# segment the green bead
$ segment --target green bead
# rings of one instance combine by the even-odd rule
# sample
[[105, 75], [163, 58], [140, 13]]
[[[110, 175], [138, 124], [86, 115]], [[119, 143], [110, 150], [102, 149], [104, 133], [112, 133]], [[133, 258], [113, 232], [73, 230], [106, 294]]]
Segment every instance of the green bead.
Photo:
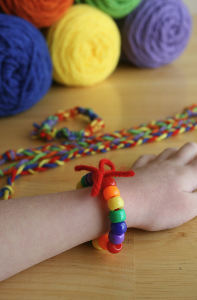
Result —
[[110, 211], [109, 216], [112, 223], [117, 223], [122, 222], [126, 220], [126, 214], [124, 209], [118, 209], [120, 210]]
[[85, 180], [86, 175], [84, 175], [81, 179], [81, 183], [82, 187], [88, 187], [88, 184], [86, 182], [86, 178]]

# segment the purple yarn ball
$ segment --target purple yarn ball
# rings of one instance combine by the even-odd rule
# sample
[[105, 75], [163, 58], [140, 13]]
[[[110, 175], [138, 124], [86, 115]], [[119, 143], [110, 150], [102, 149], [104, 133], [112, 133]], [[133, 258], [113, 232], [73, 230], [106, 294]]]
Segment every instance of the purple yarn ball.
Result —
[[175, 60], [183, 51], [187, 45], [191, 34], [192, 24], [192, 18], [185, 4], [180, 0], [144, 0], [135, 10], [126, 17], [122, 29], [122, 44], [123, 52], [128, 61], [139, 67], [152, 68], [156, 68], [166, 64], [168, 64]]

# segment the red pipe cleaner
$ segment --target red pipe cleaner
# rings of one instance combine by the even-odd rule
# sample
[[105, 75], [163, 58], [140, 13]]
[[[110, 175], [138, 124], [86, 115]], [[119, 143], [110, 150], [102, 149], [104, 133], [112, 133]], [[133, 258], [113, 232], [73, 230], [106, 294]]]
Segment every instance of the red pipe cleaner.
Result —
[[[83, 165], [79, 165], [75, 167], [75, 171], [87, 170], [88, 171], [92, 172], [93, 180], [93, 185], [91, 193], [92, 196], [96, 196], [99, 194], [104, 178], [107, 177], [111, 176], [118, 177], [130, 177], [135, 175], [134, 171], [133, 170], [127, 171], [116, 171], [115, 168], [114, 164], [109, 160], [107, 159], [101, 159], [99, 163], [99, 168], [98, 168], [91, 166]], [[105, 165], [109, 166], [112, 169], [110, 170], [105, 170], [104, 167]]]

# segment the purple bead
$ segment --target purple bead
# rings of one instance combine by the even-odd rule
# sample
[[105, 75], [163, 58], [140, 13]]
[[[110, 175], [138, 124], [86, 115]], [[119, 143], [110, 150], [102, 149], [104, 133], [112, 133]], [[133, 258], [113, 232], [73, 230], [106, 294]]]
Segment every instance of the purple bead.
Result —
[[125, 233], [127, 230], [127, 226], [125, 222], [120, 222], [116, 223], [111, 223], [111, 231], [114, 235], [115, 234], [119, 235]]
[[109, 240], [111, 243], [117, 245], [115, 244], [120, 244], [124, 241], [125, 235], [124, 233], [120, 235], [114, 234], [111, 232], [109, 232]]
[[91, 186], [93, 185], [92, 173], [90, 173], [86, 174], [86, 175], [85, 179], [86, 177], [86, 181], [90, 187]]

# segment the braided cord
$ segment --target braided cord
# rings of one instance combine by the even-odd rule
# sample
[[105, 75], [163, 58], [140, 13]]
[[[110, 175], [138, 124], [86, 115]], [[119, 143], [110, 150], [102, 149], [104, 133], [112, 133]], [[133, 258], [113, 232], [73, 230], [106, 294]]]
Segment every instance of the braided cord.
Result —
[[[187, 108], [181, 113], [177, 114], [173, 117], [169, 117], [164, 120], [153, 121], [128, 129], [124, 129], [110, 133], [100, 134], [102, 135], [93, 135], [99, 132], [104, 126], [104, 121], [90, 109], [78, 107], [65, 111], [61, 111], [54, 115], [49, 117], [40, 125], [34, 123], [34, 130], [32, 134], [33, 138], [41, 138], [48, 142], [46, 145], [28, 149], [8, 150], [0, 156], [0, 165], [10, 162], [9, 166], [0, 169], [0, 178], [7, 177], [7, 183], [0, 191], [0, 198], [9, 199], [14, 192], [14, 181], [22, 176], [45, 171], [49, 169], [64, 165], [64, 163], [76, 158], [103, 153], [114, 150], [133, 147], [144, 144], [162, 140], [189, 131], [197, 129], [197, 105], [193, 105]], [[89, 119], [89, 123], [85, 129], [78, 131], [71, 131], [67, 128], [55, 129], [55, 125], [61, 121], [65, 121], [78, 116]], [[50, 142], [55, 139], [58, 139], [62, 142], [55, 144]]]

